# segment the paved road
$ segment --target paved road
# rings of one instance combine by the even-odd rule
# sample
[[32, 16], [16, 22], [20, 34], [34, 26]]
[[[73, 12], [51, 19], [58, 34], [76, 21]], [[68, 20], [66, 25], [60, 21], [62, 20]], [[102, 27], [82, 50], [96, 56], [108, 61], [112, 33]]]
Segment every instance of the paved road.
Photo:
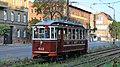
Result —
[[31, 46], [29, 45], [25, 46], [0, 46], [0, 59], [4, 59], [12, 57], [11, 58], [23, 57], [27, 57], [27, 56], [31, 57], [31, 51], [32, 53]]
[[[101, 46], [106, 45], [106, 46], [114, 43], [112, 42], [89, 42], [88, 48], [89, 46], [89, 48], [97, 46]], [[115, 42], [115, 44], [120, 46], [120, 42]]]
[[[31, 57], [32, 53], [30, 52], [32, 52], [32, 48], [31, 45], [25, 45], [27, 46], [21, 45], [23, 46], [0, 46], [0, 59], [8, 58], [13, 57], [11, 58], [20, 57]], [[112, 42], [89, 42], [89, 47], [88, 45], [89, 48], [97, 46], [100, 46], [112, 44]], [[116, 42], [117, 45], [120, 45], [120, 42]]]

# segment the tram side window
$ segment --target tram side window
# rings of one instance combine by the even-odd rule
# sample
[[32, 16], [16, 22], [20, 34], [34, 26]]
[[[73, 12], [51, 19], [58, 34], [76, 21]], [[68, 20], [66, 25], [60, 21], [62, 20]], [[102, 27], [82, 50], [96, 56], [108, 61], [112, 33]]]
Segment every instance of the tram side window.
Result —
[[55, 38], [57, 38], [57, 29], [55, 27]]
[[44, 28], [40, 28], [39, 30], [39, 34], [38, 37], [40, 38], [44, 38]]
[[61, 30], [59, 28], [57, 31], [58, 35], [58, 39], [62, 38], [61, 37]]
[[80, 39], [82, 39], [82, 30], [80, 30]]
[[73, 29], [73, 39], [75, 39], [75, 29]]
[[68, 34], [68, 39], [71, 39], [71, 29], [69, 29]]
[[46, 29], [45, 30], [45, 38], [50, 38], [50, 29], [48, 28]]
[[65, 28], [63, 32], [64, 34], [64, 39], [67, 39], [67, 28]]
[[51, 28], [51, 38], [54, 38], [54, 28]]
[[85, 32], [87, 31], [83, 30], [83, 39], [85, 39], [85, 34], [86, 36]]
[[38, 30], [35, 30], [34, 33], [34, 38], [38, 38]]
[[79, 32], [77, 28], [76, 33], [76, 37], [74, 38], [79, 39]]

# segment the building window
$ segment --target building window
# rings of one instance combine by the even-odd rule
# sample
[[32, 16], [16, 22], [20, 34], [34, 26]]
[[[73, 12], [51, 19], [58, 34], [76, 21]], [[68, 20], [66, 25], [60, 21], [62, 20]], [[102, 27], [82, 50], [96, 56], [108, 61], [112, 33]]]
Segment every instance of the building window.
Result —
[[11, 12], [11, 21], [14, 21], [14, 14], [15, 13]]
[[7, 11], [4, 11], [4, 20], [7, 20]]
[[22, 6], [22, 0], [20, 0], [20, 6]]
[[27, 5], [26, 2], [27, 4], [26, 0], [24, 0], [24, 7], [27, 7]]
[[37, 9], [34, 9], [35, 14], [37, 11]]
[[26, 36], [26, 30], [24, 30], [23, 35], [24, 39]]
[[14, 5], [14, 0], [12, 0], [12, 4]]
[[2, 0], [5, 2], [6, 2], [6, 0]]
[[18, 6], [22, 6], [22, 0], [18, 0], [16, 1]]
[[99, 16], [95, 19], [101, 21], [103, 20], [103, 17]]
[[96, 19], [96, 24], [103, 24], [103, 17], [99, 16], [97, 16]]
[[17, 37], [20, 37], [20, 30], [18, 28], [17, 33]]
[[20, 13], [18, 13], [18, 21], [19, 23], [21, 18], [20, 17]]
[[26, 23], [26, 18], [27, 20], [25, 13], [24, 15], [24, 23]]
[[31, 9], [31, 13], [33, 13], [33, 9]]

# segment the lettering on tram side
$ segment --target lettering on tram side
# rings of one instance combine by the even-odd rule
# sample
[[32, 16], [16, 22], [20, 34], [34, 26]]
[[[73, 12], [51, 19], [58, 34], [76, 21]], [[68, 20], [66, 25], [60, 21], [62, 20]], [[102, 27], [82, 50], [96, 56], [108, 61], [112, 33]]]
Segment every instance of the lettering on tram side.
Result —
[[44, 50], [44, 47], [39, 47], [38, 50]]

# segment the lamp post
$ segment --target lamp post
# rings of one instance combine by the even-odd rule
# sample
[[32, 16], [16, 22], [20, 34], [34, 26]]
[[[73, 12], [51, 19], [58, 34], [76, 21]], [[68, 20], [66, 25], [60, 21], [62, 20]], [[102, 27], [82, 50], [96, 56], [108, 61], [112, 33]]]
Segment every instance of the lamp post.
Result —
[[113, 18], [115, 21], [115, 9], [113, 7], [109, 6], [108, 7], [114, 10]]

